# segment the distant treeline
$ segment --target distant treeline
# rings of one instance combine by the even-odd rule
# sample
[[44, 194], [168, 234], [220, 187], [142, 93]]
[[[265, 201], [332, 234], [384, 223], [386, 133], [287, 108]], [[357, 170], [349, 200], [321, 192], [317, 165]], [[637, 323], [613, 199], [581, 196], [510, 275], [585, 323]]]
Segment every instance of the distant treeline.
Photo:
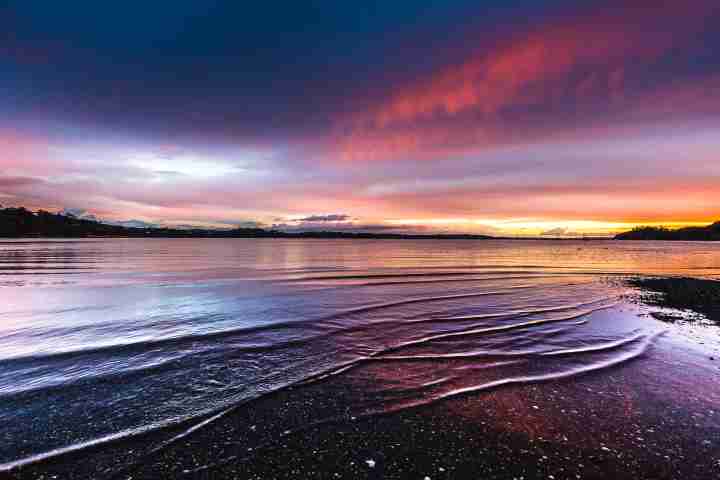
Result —
[[0, 208], [0, 237], [16, 238], [21, 237], [60, 238], [115, 237], [172, 238], [343, 238], [366, 239], [488, 239], [493, 237], [481, 235], [457, 235], [449, 234], [427, 235], [383, 233], [337, 232], [330, 231], [286, 232], [256, 228], [242, 228], [222, 230], [218, 229], [179, 229], [154, 227], [142, 228], [113, 225], [91, 220], [78, 218], [71, 215], [57, 214], [41, 210], [34, 212], [22, 207], [16, 208]]
[[716, 222], [711, 225], [703, 227], [689, 227], [677, 229], [670, 229], [663, 227], [637, 227], [630, 231], [619, 234], [614, 238], [618, 240], [659, 240], [682, 241], [720, 241], [720, 222]]

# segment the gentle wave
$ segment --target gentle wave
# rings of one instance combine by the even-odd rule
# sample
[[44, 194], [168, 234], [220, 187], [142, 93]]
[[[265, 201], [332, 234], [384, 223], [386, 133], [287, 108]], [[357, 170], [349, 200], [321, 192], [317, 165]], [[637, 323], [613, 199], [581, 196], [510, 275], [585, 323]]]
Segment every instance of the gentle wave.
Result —
[[[7, 301], [1, 312], [0, 414], [7, 436], [18, 441], [0, 446], [0, 472], [119, 441], [173, 427], [187, 435], [290, 385], [300, 389], [322, 382], [348, 382], [369, 390], [346, 409], [357, 417], [415, 407], [463, 395], [479, 395], [494, 388], [557, 380], [601, 371], [627, 363], [645, 354], [659, 335], [653, 320], [622, 312], [624, 289], [606, 278], [617, 274], [659, 271], [654, 250], [638, 254], [610, 243], [472, 243], [357, 242], [107, 241], [80, 242], [0, 242], [0, 274]], [[697, 274], [713, 274], [704, 251], [698, 251], [695, 263], [709, 266]], [[675, 274], [693, 266], [669, 258]], [[49, 427], [39, 435], [37, 425]]]
[[[420, 406], [462, 395], [470, 394], [510, 385], [550, 381], [575, 376], [608, 368], [624, 363], [643, 354], [652, 341], [664, 332], [658, 332], [650, 336], [637, 334], [629, 338], [590, 347], [549, 351], [536, 353], [543, 356], [572, 355], [608, 351], [639, 342], [639, 347], [606, 360], [562, 371], [545, 374], [510, 377], [482, 384], [450, 390], [437, 394], [427, 394], [433, 390], [449, 384], [452, 378], [446, 377], [428, 381], [406, 391], [416, 395], [421, 392], [427, 392], [419, 399], [404, 403], [399, 406], [380, 406], [376, 412], [381, 413]], [[465, 335], [486, 334], [536, 326], [552, 322], [565, 322], [584, 317], [595, 311], [613, 307], [609, 305], [567, 316], [546, 320], [540, 320], [504, 326], [455, 332], [402, 343], [386, 349], [375, 355], [358, 359], [340, 367], [316, 374], [297, 382], [297, 385], [308, 384], [324, 380], [347, 372], [351, 369], [370, 362], [425, 360], [470, 359], [479, 356], [474, 353], [453, 355], [415, 356], [384, 356], [388, 353], [412, 346], [433, 341]], [[0, 464], [0, 472], [8, 472], [27, 465], [45, 461], [60, 456], [105, 444], [111, 443], [191, 421], [193, 417], [189, 417], [140, 427], [112, 434], [37, 454], [7, 463]], [[156, 447], [153, 451], [166, 447], [178, 440], [211, 423], [220, 419], [237, 407], [230, 406], [214, 414], [204, 413], [196, 415], [202, 419], [178, 435]], [[521, 363], [525, 360], [506, 360], [485, 365], [481, 368], [500, 368]], [[522, 353], [521, 356], [528, 356], [528, 353]]]
[[550, 323], [571, 321], [585, 316], [593, 312], [614, 307], [617, 304], [610, 304], [593, 309], [589, 309], [584, 311], [563, 317], [530, 321], [513, 324], [494, 327], [480, 328], [475, 328], [425, 337], [415, 340], [405, 342], [392, 349], [394, 351], [435, 341], [467, 336], [489, 334], [531, 327]]
[[447, 399], [461, 395], [480, 392], [505, 386], [520, 384], [535, 383], [551, 381], [572, 377], [601, 370], [610, 368], [624, 363], [643, 355], [654, 340], [658, 337], [665, 333], [665, 331], [660, 331], [645, 337], [638, 348], [608, 360], [601, 362], [593, 363], [565, 371], [547, 374], [506, 378], [480, 385], [450, 391], [429, 399], [422, 404], [424, 404]]

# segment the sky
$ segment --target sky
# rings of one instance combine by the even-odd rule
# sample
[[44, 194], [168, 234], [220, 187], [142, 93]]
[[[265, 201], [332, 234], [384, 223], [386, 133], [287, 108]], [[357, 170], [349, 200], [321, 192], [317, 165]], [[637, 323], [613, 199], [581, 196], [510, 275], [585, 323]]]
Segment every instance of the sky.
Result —
[[171, 2], [124, 2], [11, 0], [0, 3], [0, 205], [69, 212], [105, 221], [225, 227], [258, 226], [294, 230], [481, 233], [537, 236], [607, 235], [639, 224], [676, 226], [712, 223], [720, 218], [720, 12], [717, 0], [585, 0], [440, 0], [257, 2], [175, 0]]

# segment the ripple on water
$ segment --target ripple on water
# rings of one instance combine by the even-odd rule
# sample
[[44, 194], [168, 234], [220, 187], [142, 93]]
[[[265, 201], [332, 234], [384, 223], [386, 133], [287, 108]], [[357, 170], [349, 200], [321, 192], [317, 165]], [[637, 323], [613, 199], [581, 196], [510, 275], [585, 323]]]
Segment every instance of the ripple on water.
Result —
[[[657, 271], [657, 252], [618, 249], [608, 263], [607, 243], [583, 242], [583, 252], [566, 243], [449, 243], [443, 247], [428, 242], [166, 241], [119, 240], [62, 243], [10, 242], [0, 244], [0, 286], [9, 299], [0, 313], [0, 415], [7, 440], [0, 443], [0, 470], [190, 420], [189, 428], [220, 417], [231, 408], [285, 387], [341, 378], [362, 383], [365, 390], [348, 409], [358, 415], [372, 415], [519, 384], [546, 382], [611, 369], [646, 354], [665, 327], [624, 309], [622, 286], [604, 279], [617, 272]], [[667, 264], [684, 270], [693, 266], [693, 257], [670, 251]]]

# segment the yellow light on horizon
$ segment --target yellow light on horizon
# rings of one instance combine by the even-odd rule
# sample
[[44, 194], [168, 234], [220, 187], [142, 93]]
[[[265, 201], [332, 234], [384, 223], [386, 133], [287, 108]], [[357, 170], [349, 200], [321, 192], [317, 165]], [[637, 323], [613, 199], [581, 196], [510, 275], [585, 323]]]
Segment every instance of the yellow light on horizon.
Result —
[[605, 236], [627, 231], [639, 226], [678, 228], [690, 226], [705, 226], [709, 222], [687, 221], [681, 221], [625, 222], [620, 222], [589, 220], [545, 220], [525, 218], [493, 219], [447, 218], [432, 218], [424, 219], [413, 218], [409, 219], [395, 219], [387, 220], [386, 223], [399, 226], [430, 226], [440, 228], [444, 226], [453, 228], [464, 227], [468, 230], [492, 229], [500, 234], [526, 236], [537, 236], [554, 230], [563, 231], [562, 235], [569, 236], [596, 235]]

